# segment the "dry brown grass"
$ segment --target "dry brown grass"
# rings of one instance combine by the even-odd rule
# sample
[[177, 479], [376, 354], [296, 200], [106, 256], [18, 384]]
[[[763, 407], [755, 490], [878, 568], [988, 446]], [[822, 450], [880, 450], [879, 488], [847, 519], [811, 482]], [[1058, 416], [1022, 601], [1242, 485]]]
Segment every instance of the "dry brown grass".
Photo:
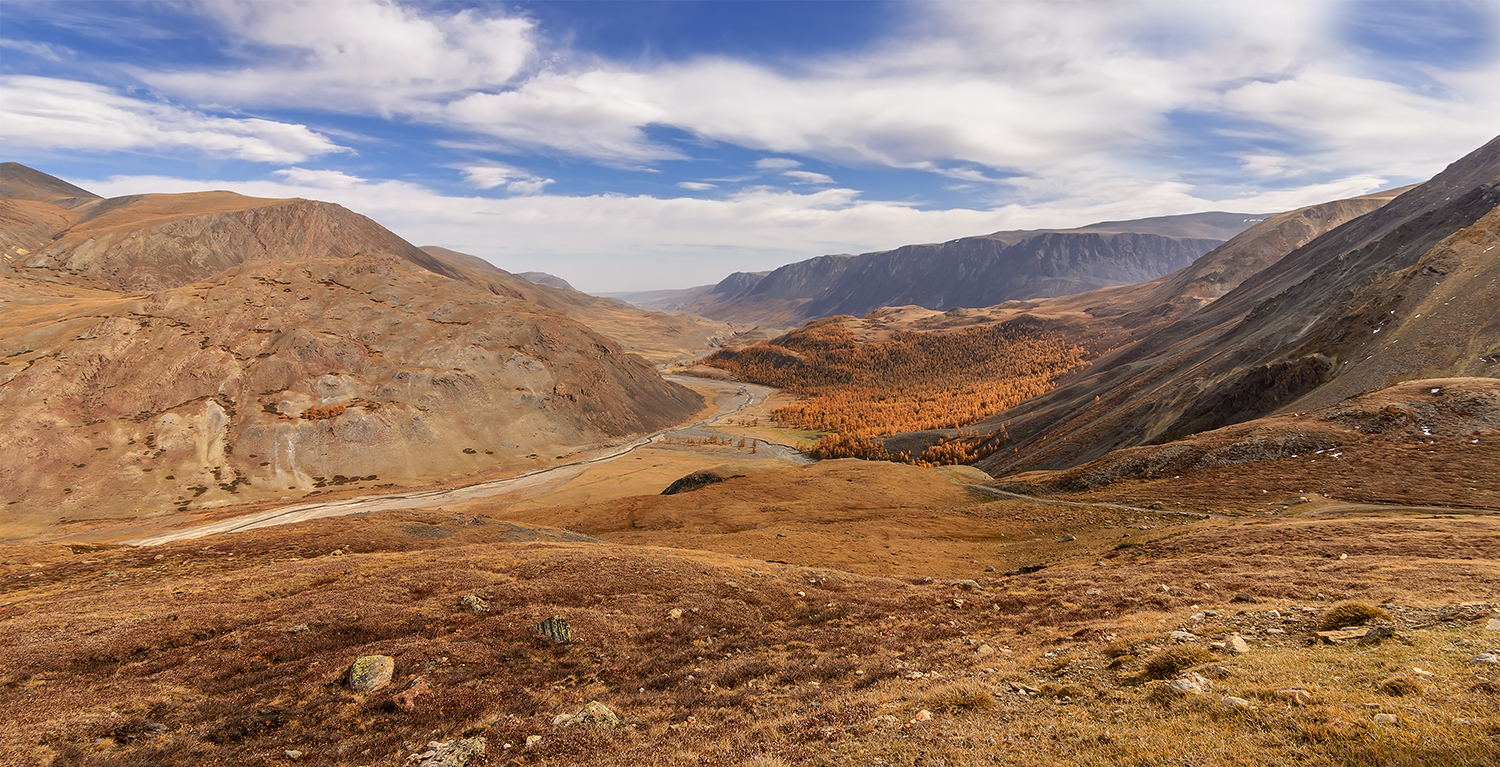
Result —
[[1338, 605], [1329, 610], [1323, 617], [1320, 624], [1323, 630], [1333, 630], [1348, 627], [1362, 626], [1374, 620], [1388, 620], [1391, 615], [1380, 609], [1363, 603], [1351, 602]]
[[1146, 661], [1143, 668], [1142, 678], [1156, 680], [1165, 679], [1194, 666], [1211, 661], [1215, 657], [1207, 649], [1195, 644], [1184, 644], [1160, 651]]
[[[0, 737], [0, 763], [70, 765], [274, 765], [288, 747], [306, 752], [305, 764], [396, 766], [426, 741], [479, 733], [490, 741], [489, 765], [762, 765], [1131, 764], [1470, 765], [1500, 759], [1499, 676], [1467, 659], [1489, 646], [1477, 608], [1426, 609], [1500, 593], [1500, 519], [1472, 518], [1232, 519], [1195, 523], [1122, 551], [1072, 549], [1077, 543], [977, 538], [997, 561], [1010, 546], [1045, 554], [1050, 566], [1027, 574], [984, 573], [960, 558], [930, 560], [933, 577], [860, 574], [838, 567], [844, 522], [835, 522], [799, 566], [681, 546], [692, 517], [637, 517], [680, 521], [634, 530], [632, 544], [601, 542], [474, 513], [424, 512], [341, 518], [151, 548], [39, 545], [8, 547], [0, 580], [0, 710], [11, 725]], [[1252, 639], [1248, 656], [1208, 655], [1209, 692], [1157, 707], [1139, 680], [1174, 628], [1187, 628], [1208, 642], [1236, 632]], [[1330, 604], [1386, 604], [1399, 639], [1368, 647], [1315, 647], [1311, 640]], [[830, 465], [780, 484], [754, 484], [761, 503], [789, 506], [824, 482], [871, 487], [870, 477]], [[375, 694], [355, 695], [340, 683], [354, 657], [375, 652], [397, 658], [397, 684]], [[628, 727], [609, 732], [551, 727], [551, 717], [596, 699], [620, 712]], [[1025, 503], [997, 502], [964, 507], [972, 525], [999, 528], [1046, 513]], [[556, 648], [531, 636], [528, 627], [553, 614], [569, 620], [578, 643]], [[419, 673], [434, 689], [409, 712], [389, 700]], [[885, 539], [901, 554], [950, 545], [927, 532]], [[693, 493], [649, 501], [706, 506], [727, 482]], [[1396, 677], [1420, 679], [1421, 695], [1388, 694]], [[472, 615], [458, 601], [470, 593], [489, 599], [490, 613]], [[1309, 689], [1312, 702], [1296, 706], [1277, 690]], [[1100, 526], [1078, 511], [1060, 530]], [[1253, 701], [1247, 712], [1222, 705], [1225, 694]], [[1398, 726], [1374, 724], [1374, 713], [1397, 714]], [[705, 545], [739, 535], [696, 533]], [[958, 577], [974, 577], [980, 590], [958, 588]], [[1231, 601], [1240, 591], [1257, 595], [1253, 605]], [[544, 737], [532, 750], [519, 747], [533, 733]]]

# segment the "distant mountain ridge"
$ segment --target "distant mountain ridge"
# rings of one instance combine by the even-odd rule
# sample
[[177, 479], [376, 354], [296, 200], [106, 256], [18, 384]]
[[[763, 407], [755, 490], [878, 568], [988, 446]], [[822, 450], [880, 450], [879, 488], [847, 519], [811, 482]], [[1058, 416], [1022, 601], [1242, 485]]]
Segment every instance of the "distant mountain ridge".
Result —
[[1101, 288], [1149, 281], [1183, 268], [1218, 245], [1263, 219], [1264, 215], [1216, 212], [1099, 223], [1072, 229], [1005, 231], [933, 244], [919, 244], [858, 255], [826, 255], [798, 262], [764, 273], [734, 273], [712, 287], [687, 289], [676, 296], [640, 296], [656, 308], [686, 311], [725, 321], [784, 326], [841, 314], [861, 316], [880, 307], [913, 305], [935, 310], [992, 306], [1008, 300], [1058, 296]]

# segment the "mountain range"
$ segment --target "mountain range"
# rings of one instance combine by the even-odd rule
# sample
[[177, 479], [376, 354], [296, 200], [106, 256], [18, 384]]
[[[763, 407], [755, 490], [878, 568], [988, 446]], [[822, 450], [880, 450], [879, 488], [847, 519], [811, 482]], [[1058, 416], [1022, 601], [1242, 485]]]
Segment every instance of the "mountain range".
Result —
[[[996, 476], [1034, 469], [1058, 469], [1100, 458], [1112, 449], [1163, 442], [1264, 416], [1333, 405], [1363, 392], [1421, 378], [1500, 375], [1500, 210], [1500, 138], [1450, 165], [1433, 179], [1294, 248], [1200, 308], [1107, 355], [1057, 389], [973, 427], [981, 432], [1005, 426], [1014, 442], [977, 465]], [[1265, 233], [1252, 230], [1164, 284], [1145, 298], [1158, 304], [1235, 260], [1235, 255]]]
[[1104, 287], [1147, 282], [1182, 268], [1265, 216], [1234, 213], [1202, 213], [1095, 224], [1072, 229], [1006, 231], [934, 244], [919, 244], [859, 255], [828, 255], [790, 264], [768, 272], [732, 274], [717, 284], [684, 291], [618, 295], [643, 307], [688, 312], [729, 322], [778, 326], [796, 325], [815, 318], [845, 314], [860, 316], [884, 306], [915, 305], [940, 311], [957, 307], [987, 307], [1009, 300], [1067, 295]]

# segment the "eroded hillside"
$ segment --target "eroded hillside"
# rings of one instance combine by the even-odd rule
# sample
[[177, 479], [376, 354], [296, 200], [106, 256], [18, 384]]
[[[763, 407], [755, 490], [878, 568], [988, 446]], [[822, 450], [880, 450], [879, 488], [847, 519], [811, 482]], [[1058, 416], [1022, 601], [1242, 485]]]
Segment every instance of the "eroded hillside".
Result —
[[69, 227], [25, 255], [14, 249], [0, 274], [0, 406], [8, 423], [2, 447], [18, 459], [0, 466], [0, 483], [7, 506], [6, 535], [37, 532], [48, 524], [151, 516], [170, 510], [299, 497], [327, 488], [421, 483], [489, 471], [538, 466], [589, 443], [675, 424], [699, 410], [699, 396], [662, 380], [647, 363], [559, 312], [457, 278], [460, 273], [360, 216], [322, 202], [258, 200], [212, 193], [99, 200], [52, 211]]

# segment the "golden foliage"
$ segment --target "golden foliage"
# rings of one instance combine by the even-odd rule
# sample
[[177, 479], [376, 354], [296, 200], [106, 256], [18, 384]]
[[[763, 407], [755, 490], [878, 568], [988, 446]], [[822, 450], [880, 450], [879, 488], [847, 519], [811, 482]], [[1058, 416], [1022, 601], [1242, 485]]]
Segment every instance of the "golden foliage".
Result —
[[311, 420], [322, 420], [335, 418], [342, 414], [346, 409], [346, 405], [342, 404], [336, 404], [325, 406], [316, 406], [310, 407], [303, 411], [302, 417]]
[[811, 449], [819, 458], [852, 457], [938, 464], [970, 462], [994, 452], [1007, 435], [955, 436], [929, 448], [920, 457], [888, 455], [876, 437], [903, 432], [964, 427], [1049, 390], [1056, 378], [1085, 364], [1085, 350], [1056, 336], [1018, 325], [987, 326], [948, 334], [898, 332], [887, 342], [860, 344], [839, 316], [818, 321], [766, 343], [715, 353], [705, 363], [730, 371], [746, 381], [777, 387], [803, 396], [804, 401], [776, 409], [773, 417], [790, 426], [829, 433]]

